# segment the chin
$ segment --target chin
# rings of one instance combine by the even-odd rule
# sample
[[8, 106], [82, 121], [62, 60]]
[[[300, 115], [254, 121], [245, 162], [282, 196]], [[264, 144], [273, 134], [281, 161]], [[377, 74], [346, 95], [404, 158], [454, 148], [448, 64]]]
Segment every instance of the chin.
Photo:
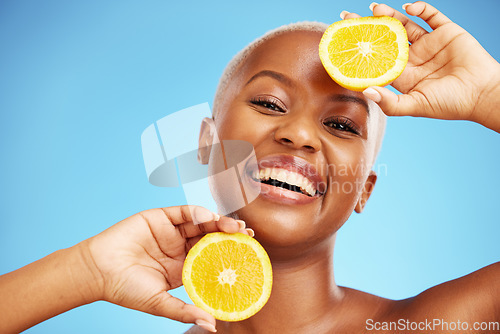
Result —
[[336, 219], [328, 219], [328, 222], [320, 217], [319, 210], [311, 207], [284, 205], [277, 205], [259, 197], [254, 201], [243, 208], [232, 213], [231, 216], [235, 218], [244, 220], [248, 226], [254, 230], [255, 234], [255, 239], [259, 241], [269, 254], [272, 259], [297, 257], [320, 244], [325, 240], [331, 238], [342, 224], [338, 224], [333, 221]]

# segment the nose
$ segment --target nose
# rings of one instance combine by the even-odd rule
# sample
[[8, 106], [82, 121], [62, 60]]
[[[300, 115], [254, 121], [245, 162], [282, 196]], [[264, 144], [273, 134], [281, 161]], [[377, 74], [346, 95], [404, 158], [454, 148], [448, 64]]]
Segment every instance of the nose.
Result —
[[321, 142], [318, 136], [318, 128], [313, 120], [307, 119], [307, 115], [292, 117], [289, 115], [280, 118], [278, 128], [275, 132], [275, 140], [280, 143], [291, 148], [301, 150], [305, 150], [311, 153], [318, 152], [321, 148]]

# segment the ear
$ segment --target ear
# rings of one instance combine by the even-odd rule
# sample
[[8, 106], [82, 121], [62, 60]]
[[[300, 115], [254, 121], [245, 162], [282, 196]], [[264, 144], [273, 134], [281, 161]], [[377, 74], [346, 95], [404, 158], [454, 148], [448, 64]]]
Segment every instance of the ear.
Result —
[[355, 207], [355, 212], [360, 213], [362, 212], [366, 204], [366, 203], [371, 195], [378, 177], [374, 171], [370, 171], [370, 173], [364, 185], [362, 194], [361, 195]]
[[208, 164], [211, 149], [211, 145], [217, 140], [214, 140], [216, 135], [214, 119], [205, 117], [202, 121], [200, 129], [198, 155], [197, 157], [199, 162], [202, 164]]

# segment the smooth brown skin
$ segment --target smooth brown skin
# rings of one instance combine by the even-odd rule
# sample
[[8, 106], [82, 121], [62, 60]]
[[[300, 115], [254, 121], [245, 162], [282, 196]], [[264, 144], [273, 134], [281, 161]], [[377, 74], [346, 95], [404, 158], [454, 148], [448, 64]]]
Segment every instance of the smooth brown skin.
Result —
[[[329, 175], [329, 183], [365, 185], [356, 192], [328, 191], [321, 199], [306, 205], [293, 205], [279, 204], [260, 197], [234, 214], [234, 218], [243, 219], [256, 233], [256, 237], [267, 249], [273, 265], [274, 282], [271, 297], [262, 310], [247, 320], [236, 323], [217, 321], [218, 333], [375, 333], [366, 329], [367, 318], [380, 323], [405, 319], [416, 322], [435, 319], [466, 322], [497, 321], [500, 317], [500, 263], [496, 263], [462, 278], [436, 286], [412, 298], [394, 301], [336, 285], [333, 270], [333, 251], [336, 233], [354, 210], [361, 212], [376, 182], [376, 175], [367, 168], [353, 169], [359, 172], [346, 175]], [[332, 81], [320, 63], [317, 50], [321, 34], [310, 32], [292, 32], [273, 38], [256, 49], [235, 76], [215, 119], [219, 140], [234, 139], [245, 140], [253, 144], [258, 159], [270, 154], [292, 154], [307, 160], [319, 169], [323, 166], [364, 166], [373, 153], [368, 149], [375, 136], [368, 136], [369, 128], [377, 126], [360, 103], [332, 101], [331, 96], [347, 95], [364, 99], [363, 94], [346, 90]], [[361, 130], [358, 135], [337, 129], [329, 130], [323, 126], [324, 121], [333, 116], [349, 118]], [[252, 102], [260, 97], [284, 110], [277, 113], [272, 106], [256, 106]], [[262, 75], [252, 80], [254, 76], [263, 71], [275, 71], [291, 81], [285, 82], [270, 75]], [[187, 333], [203, 333], [202, 329], [196, 326]], [[207, 127], [202, 129], [202, 138], [206, 141]]]
[[[341, 94], [362, 99], [364, 95], [344, 90], [331, 81], [319, 63], [317, 52], [320, 33], [290, 33], [261, 46], [235, 77], [221, 110], [216, 111], [216, 124], [220, 139], [243, 139], [253, 143], [258, 157], [278, 153], [287, 153], [302, 157], [317, 166], [350, 166], [354, 172], [346, 175], [329, 172], [329, 191], [317, 201], [301, 206], [280, 205], [260, 198], [235, 214], [233, 218], [244, 218], [268, 251], [273, 263], [274, 277], [273, 291], [269, 301], [261, 311], [247, 320], [235, 323], [217, 322], [219, 333], [364, 333], [367, 318], [381, 322], [402, 319], [421, 321], [441, 318], [450, 321], [498, 321], [500, 317], [500, 263], [496, 263], [462, 278], [439, 285], [407, 300], [393, 301], [335, 285], [333, 271], [333, 249], [336, 232], [353, 211], [361, 212], [373, 189], [377, 176], [367, 168], [355, 168], [372, 161], [377, 124], [365, 111], [362, 103], [333, 101], [327, 96]], [[147, 210], [127, 218], [103, 232], [72, 247], [59, 251], [13, 272], [0, 276], [0, 316], [0, 333], [16, 333], [74, 307], [100, 300], [183, 322], [200, 324], [191, 328], [190, 334], [212, 329], [215, 319], [206, 312], [169, 295], [167, 291], [181, 285], [181, 269], [187, 250], [206, 233], [220, 231], [253, 235], [243, 222], [227, 217], [220, 218], [203, 208], [182, 206]], [[495, 131], [500, 131], [500, 65], [467, 33], [429, 5], [418, 2], [406, 8], [407, 14], [420, 16], [435, 30], [429, 34], [398, 12], [384, 5], [375, 5], [374, 14], [395, 16], [404, 23], [411, 41], [409, 66], [393, 84], [405, 94], [394, 97], [380, 87], [373, 88], [380, 96], [365, 92], [366, 96], [377, 100], [387, 114], [473, 120]], [[359, 135], [326, 127], [324, 121], [333, 117], [350, 119], [359, 129]], [[251, 104], [248, 100], [257, 95], [280, 98], [284, 113], [275, 114], [272, 108]], [[288, 85], [268, 76], [261, 76], [248, 83], [249, 79], [263, 69], [277, 71], [292, 80]], [[341, 185], [358, 184], [355, 193], [335, 190], [334, 183]], [[206, 121], [202, 129], [200, 143], [210, 140]], [[207, 150], [201, 150], [201, 155], [207, 155]]]

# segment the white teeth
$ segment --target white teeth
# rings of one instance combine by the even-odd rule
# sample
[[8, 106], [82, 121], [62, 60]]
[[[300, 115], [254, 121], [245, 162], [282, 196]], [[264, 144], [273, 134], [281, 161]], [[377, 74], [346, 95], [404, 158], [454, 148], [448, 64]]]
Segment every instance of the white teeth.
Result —
[[290, 173], [287, 177], [287, 183], [292, 184], [296, 184], [298, 179], [298, 174], [296, 173]]
[[314, 193], [314, 189], [312, 185], [310, 185], [306, 188], [306, 192], [309, 194]]
[[297, 180], [296, 181], [301, 187], [305, 189], [308, 186], [309, 180], [302, 175], [298, 174], [297, 176]]
[[254, 171], [253, 176], [256, 179], [264, 180], [273, 179], [293, 185], [297, 186], [303, 191], [312, 196], [316, 195], [316, 190], [313, 184], [309, 179], [298, 173], [283, 169], [279, 168], [263, 168], [258, 171]]
[[277, 180], [281, 182], [287, 182], [287, 172], [285, 170], [281, 169], [280, 171], [279, 169], [278, 175], [276, 177]]
[[266, 180], [268, 180], [271, 174], [271, 169], [267, 168], [265, 169], [264, 178]]

